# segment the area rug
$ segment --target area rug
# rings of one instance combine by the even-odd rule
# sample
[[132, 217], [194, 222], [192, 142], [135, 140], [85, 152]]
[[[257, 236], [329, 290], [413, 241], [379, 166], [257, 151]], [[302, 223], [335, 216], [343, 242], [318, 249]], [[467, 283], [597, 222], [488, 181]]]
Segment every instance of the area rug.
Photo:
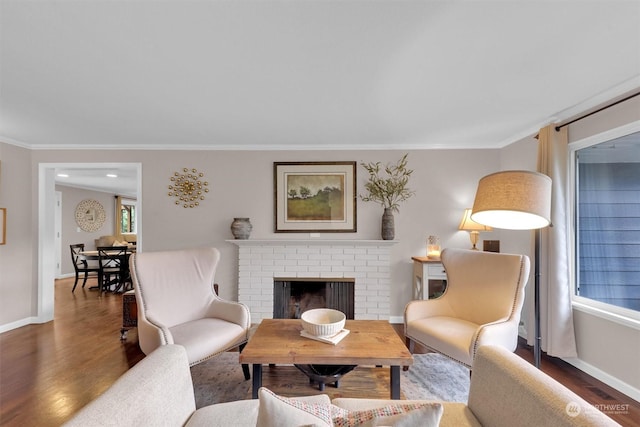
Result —
[[[308, 378], [293, 365], [265, 366], [263, 368], [263, 385], [276, 393], [291, 397], [323, 393], [328, 394], [330, 398], [349, 397], [389, 399], [389, 369], [370, 366], [359, 366], [341, 379], [338, 386], [327, 384], [322, 392], [316, 384], [311, 384]], [[462, 402], [466, 402], [469, 388], [469, 369], [445, 357], [435, 353], [414, 355], [414, 363], [408, 371], [402, 371], [401, 390], [403, 399], [420, 399]], [[197, 408], [212, 404], [251, 398], [252, 381], [244, 379], [237, 352], [227, 352], [191, 368]]]
[[438, 353], [414, 354], [414, 363], [408, 371], [403, 371], [401, 382], [401, 387], [406, 399], [423, 399], [467, 403], [470, 381], [470, 372], [468, 368]]

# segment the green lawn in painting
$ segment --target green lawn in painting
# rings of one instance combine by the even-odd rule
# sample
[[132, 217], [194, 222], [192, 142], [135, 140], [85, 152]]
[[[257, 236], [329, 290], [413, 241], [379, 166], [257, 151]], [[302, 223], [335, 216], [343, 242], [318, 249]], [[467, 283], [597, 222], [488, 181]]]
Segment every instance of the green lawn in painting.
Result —
[[314, 196], [304, 198], [300, 197], [288, 198], [287, 202], [286, 221], [345, 221], [345, 215], [344, 196], [341, 190], [334, 188], [333, 189], [320, 191]]

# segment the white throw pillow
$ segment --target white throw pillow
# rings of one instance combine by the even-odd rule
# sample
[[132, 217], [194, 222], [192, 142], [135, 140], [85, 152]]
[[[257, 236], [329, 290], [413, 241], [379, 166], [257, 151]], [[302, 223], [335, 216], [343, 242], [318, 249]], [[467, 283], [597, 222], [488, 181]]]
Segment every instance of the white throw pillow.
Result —
[[377, 426], [408, 427], [438, 427], [443, 413], [443, 406], [439, 403], [415, 403], [401, 404], [399, 403], [368, 410], [350, 411], [333, 405], [332, 409], [333, 419], [333, 425], [336, 427], [373, 427]]
[[256, 427], [297, 427], [301, 426], [328, 427], [332, 426], [331, 404], [317, 404], [304, 402], [296, 399], [279, 396], [263, 387], [258, 390], [259, 406]]

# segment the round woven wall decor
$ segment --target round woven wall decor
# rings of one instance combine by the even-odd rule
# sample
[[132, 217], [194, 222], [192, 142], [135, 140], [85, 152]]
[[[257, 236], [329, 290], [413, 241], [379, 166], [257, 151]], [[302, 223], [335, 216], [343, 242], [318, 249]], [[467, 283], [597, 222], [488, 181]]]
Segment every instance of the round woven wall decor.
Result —
[[98, 230], [103, 226], [106, 219], [106, 214], [104, 208], [98, 201], [90, 199], [84, 199], [76, 206], [75, 216], [76, 222], [83, 231], [90, 232], [94, 232]]

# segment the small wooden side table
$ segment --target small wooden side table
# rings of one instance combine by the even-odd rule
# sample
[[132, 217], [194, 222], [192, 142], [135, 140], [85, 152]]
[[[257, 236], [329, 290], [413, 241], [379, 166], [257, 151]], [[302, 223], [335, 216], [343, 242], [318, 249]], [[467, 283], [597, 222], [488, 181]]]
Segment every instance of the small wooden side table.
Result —
[[445, 290], [447, 277], [443, 266], [440, 260], [426, 257], [412, 257], [413, 263], [413, 299], [419, 300], [432, 298], [437, 295], [441, 294]]
[[122, 340], [126, 339], [126, 337], [128, 330], [134, 327], [137, 327], [137, 305], [134, 290], [129, 290], [123, 294], [123, 318], [121, 331], [121, 335], [120, 339]]

